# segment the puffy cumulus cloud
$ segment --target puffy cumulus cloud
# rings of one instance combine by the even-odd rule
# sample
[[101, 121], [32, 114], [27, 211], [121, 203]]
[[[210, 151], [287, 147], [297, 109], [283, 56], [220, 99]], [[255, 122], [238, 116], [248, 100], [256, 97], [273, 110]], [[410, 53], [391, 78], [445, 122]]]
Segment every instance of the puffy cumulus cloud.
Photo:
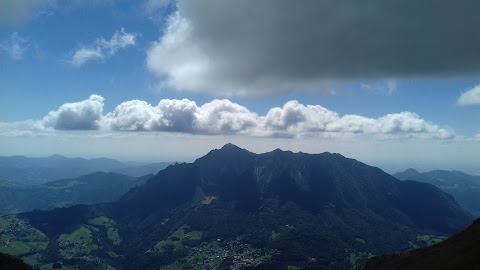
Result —
[[450, 139], [455, 136], [454, 132], [447, 129], [443, 129], [438, 126], [428, 122], [415, 113], [409, 112], [402, 112], [395, 114], [389, 114], [385, 116], [381, 117], [377, 119], [375, 124], [370, 132], [376, 133], [387, 134], [427, 134], [439, 139]]
[[245, 107], [225, 99], [221, 100], [215, 100], [200, 107], [196, 115], [196, 129], [205, 133], [214, 134], [233, 134], [237, 133], [242, 134], [250, 134], [258, 124], [258, 115], [252, 112]]
[[439, 126], [432, 124], [421, 118], [417, 114], [410, 112], [404, 112], [393, 114], [389, 114], [379, 118], [369, 118], [357, 115], [347, 115], [341, 116], [336, 112], [327, 109], [318, 105], [308, 105], [306, 106], [295, 101], [289, 101], [281, 108], [272, 108], [265, 117], [262, 117], [260, 122], [265, 133], [274, 135], [281, 134], [294, 137], [300, 135], [308, 133], [372, 134], [381, 135], [396, 135], [423, 136], [440, 139], [451, 139], [455, 137], [454, 132], [450, 130], [441, 128]]
[[459, 97], [456, 104], [459, 106], [465, 106], [480, 105], [480, 85], [478, 85], [473, 88], [467, 91], [462, 93]]
[[197, 105], [192, 101], [186, 99], [180, 100], [171, 100], [165, 99], [160, 101], [157, 106], [153, 106], [144, 101], [135, 100], [124, 102], [116, 107], [114, 111], [106, 115], [103, 122], [107, 127], [116, 130], [143, 131], [163, 131], [186, 132], [192, 132]]
[[271, 108], [266, 115], [259, 115], [245, 107], [226, 99], [216, 99], [199, 106], [193, 101], [186, 99], [179, 100], [171, 99], [162, 99], [156, 106], [140, 100], [132, 100], [121, 103], [113, 111], [103, 115], [104, 99], [98, 95], [91, 95], [89, 99], [80, 102], [63, 104], [58, 110], [51, 112], [40, 121], [41, 126], [64, 130], [86, 130], [97, 129], [117, 131], [149, 131], [172, 132], [209, 135], [241, 135], [257, 137], [282, 137], [289, 138], [319, 135], [328, 138], [344, 135], [366, 134], [387, 137], [418, 137], [440, 139], [451, 139], [456, 136], [453, 131], [428, 122], [415, 113], [405, 112], [390, 114], [377, 118], [370, 118], [358, 115], [340, 115], [336, 112], [318, 105], [304, 105], [295, 100], [286, 102], [282, 107]]
[[[274, 94], [308, 88], [316, 90], [320, 89], [322, 81], [331, 79], [372, 78], [395, 78], [411, 76], [443, 76], [452, 73], [477, 73], [480, 69], [480, 33], [473, 27], [480, 24], [480, 2], [475, 0], [464, 0], [453, 3], [447, 0], [363, 1], [310, 0], [299, 2], [287, 0], [245, 1], [225, 0], [193, 1], [177, 0], [177, 11], [171, 15], [164, 33], [148, 50], [146, 62], [149, 70], [160, 78], [167, 87], [178, 90], [210, 93], [218, 96], [268, 94]], [[395, 86], [388, 86], [393, 92]]]
[[244, 107], [226, 100], [215, 100], [202, 106], [197, 106], [195, 102], [187, 99], [178, 100], [162, 99], [157, 106], [153, 106], [144, 101], [134, 100], [125, 102], [117, 106], [113, 112], [107, 114], [103, 120], [103, 124], [107, 127], [116, 130], [141, 131], [165, 131], [191, 133], [210, 134], [243, 133], [250, 127], [254, 126], [257, 116]]
[[110, 40], [107, 40], [102, 37], [97, 39], [90, 45], [76, 49], [73, 53], [69, 62], [73, 65], [78, 67], [83, 65], [90, 61], [97, 60], [102, 60], [112, 56], [116, 54], [119, 50], [127, 48], [136, 45], [136, 34], [124, 32], [126, 31], [122, 27], [120, 31], [116, 31]]
[[89, 99], [78, 102], [70, 103], [66, 103], [60, 106], [59, 110], [51, 111], [41, 120], [39, 124], [44, 127], [59, 130], [93, 130], [99, 128], [99, 122], [102, 117], [104, 102], [104, 98], [98, 95], [91, 95]]
[[281, 108], [277, 107], [270, 109], [266, 116], [262, 118], [261, 123], [266, 134], [271, 134], [275, 136], [288, 137], [292, 137], [307, 132], [323, 132], [327, 131], [326, 126], [335, 122], [340, 118], [338, 114], [323, 107], [318, 105], [309, 105], [305, 106], [297, 101], [289, 101]]
[[10, 57], [14, 60], [20, 60], [24, 58], [25, 53], [30, 45], [29, 39], [20, 35], [16, 32], [13, 32], [8, 38], [0, 42], [0, 54], [4, 53]]

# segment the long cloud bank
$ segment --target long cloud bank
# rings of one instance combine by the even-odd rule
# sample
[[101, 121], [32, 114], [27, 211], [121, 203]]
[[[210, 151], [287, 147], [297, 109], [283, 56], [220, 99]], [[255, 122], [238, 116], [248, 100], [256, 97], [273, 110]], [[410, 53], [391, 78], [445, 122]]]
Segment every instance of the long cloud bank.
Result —
[[392, 1], [377, 0], [369, 1], [308, 0], [301, 3], [289, 0], [256, 0], [192, 1], [177, 0], [177, 10], [170, 17], [164, 32], [149, 48], [146, 61], [148, 69], [161, 80], [166, 87], [180, 91], [207, 92], [216, 96], [255, 95], [271, 95], [305, 89], [322, 91], [322, 81], [331, 79], [388, 78], [428, 76], [444, 76], [452, 74], [477, 74], [480, 69], [480, 33], [475, 26], [480, 24], [480, 1], [474, 0], [451, 1], [445, 0], [414, 0]]
[[294, 100], [286, 102], [282, 107], [271, 108], [266, 115], [259, 115], [245, 107], [226, 99], [216, 99], [199, 106], [193, 101], [186, 99], [179, 100], [169, 99], [163, 99], [155, 106], [140, 100], [132, 100], [121, 103], [111, 112], [103, 114], [104, 98], [99, 95], [91, 95], [89, 99], [73, 103], [66, 103], [60, 106], [57, 110], [49, 112], [43, 119], [37, 122], [37, 126], [44, 129], [65, 130], [98, 130], [121, 131], [145, 131], [176, 132], [192, 134], [217, 135], [241, 135], [265, 137], [290, 137], [311, 136], [317, 134], [367, 134], [391, 136], [416, 136], [439, 139], [451, 139], [455, 137], [454, 132], [429, 122], [412, 112], [403, 112], [390, 114], [377, 118], [370, 118], [358, 115], [340, 115], [336, 112], [318, 105], [305, 105]]

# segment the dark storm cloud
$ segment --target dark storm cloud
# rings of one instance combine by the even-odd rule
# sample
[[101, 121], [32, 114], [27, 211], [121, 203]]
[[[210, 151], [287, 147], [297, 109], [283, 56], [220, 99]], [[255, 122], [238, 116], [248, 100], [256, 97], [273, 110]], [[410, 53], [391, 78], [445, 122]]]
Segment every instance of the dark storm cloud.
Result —
[[178, 1], [178, 14], [172, 14], [165, 35], [149, 49], [147, 60], [149, 70], [167, 80], [167, 85], [178, 90], [205, 91], [226, 95], [253, 94], [257, 91], [275, 92], [318, 87], [321, 80], [328, 79], [374, 78], [442, 75], [480, 72], [480, 1], [467, 0], [455, 1], [440, 0], [364, 1], [313, 0], [301, 1], [282, 0], [244, 1], [213, 0], [209, 1]]

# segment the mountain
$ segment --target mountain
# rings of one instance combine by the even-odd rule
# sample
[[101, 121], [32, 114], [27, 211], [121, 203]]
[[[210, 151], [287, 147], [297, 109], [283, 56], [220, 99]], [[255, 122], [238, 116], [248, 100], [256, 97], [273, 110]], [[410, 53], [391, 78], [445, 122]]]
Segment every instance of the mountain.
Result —
[[86, 159], [80, 158], [69, 158], [59, 155], [53, 155], [48, 157], [34, 158], [30, 158], [23, 156], [0, 157], [0, 186], [29, 186], [42, 184], [54, 180], [69, 178], [73, 178], [99, 171], [110, 172], [115, 172], [127, 175], [138, 177], [149, 174], [154, 174], [173, 163], [169, 162], [164, 162], [147, 164], [141, 163], [133, 164], [121, 162], [113, 159], [103, 158]]
[[129, 165], [122, 168], [113, 169], [112, 172], [138, 177], [151, 174], [155, 174], [164, 169], [170, 165], [174, 163], [172, 162], [160, 162], [156, 163], [143, 164]]
[[438, 244], [425, 248], [417, 249], [409, 252], [378, 256], [371, 259], [358, 270], [365, 270], [417, 270], [431, 269], [440, 270], [473, 269], [480, 269], [480, 257], [477, 255], [480, 254], [480, 218], [465, 230]]
[[450, 235], [468, 226], [473, 218], [457, 205], [454, 198], [433, 185], [411, 181], [401, 181], [378, 169], [338, 154], [327, 153], [317, 154], [294, 153], [277, 149], [269, 153], [255, 154], [228, 143], [220, 149], [214, 150], [194, 162], [171, 165], [144, 184], [132, 189], [116, 202], [89, 206], [82, 205], [45, 211], [36, 211], [5, 217], [3, 222], [6, 229], [0, 240], [8, 238], [23, 244], [34, 236], [39, 245], [32, 246], [26, 252], [13, 254], [23, 258], [28, 257], [36, 265], [46, 265], [61, 262], [66, 265], [81, 265], [89, 268], [96, 261], [96, 269], [107, 269], [112, 266], [118, 269], [227, 269], [285, 269], [295, 267], [307, 269], [344, 269], [357, 264], [371, 256], [425, 245], [437, 236]]
[[480, 216], [480, 176], [474, 176], [458, 171], [453, 171], [437, 170], [421, 173], [413, 169], [408, 169], [408, 170], [394, 174], [393, 176], [401, 180], [413, 180], [434, 185], [453, 196], [459, 204], [461, 206], [468, 211], [476, 216]]
[[0, 189], [0, 214], [10, 214], [29, 211], [36, 209], [51, 209], [55, 207], [65, 206], [69, 206], [77, 204], [92, 204], [106, 202], [110, 202], [118, 199], [131, 188], [144, 183], [149, 178], [154, 175], [148, 175], [139, 178], [113, 173], [96, 172], [73, 179], [66, 179], [51, 181], [41, 185], [25, 187], [11, 187], [7, 186]]

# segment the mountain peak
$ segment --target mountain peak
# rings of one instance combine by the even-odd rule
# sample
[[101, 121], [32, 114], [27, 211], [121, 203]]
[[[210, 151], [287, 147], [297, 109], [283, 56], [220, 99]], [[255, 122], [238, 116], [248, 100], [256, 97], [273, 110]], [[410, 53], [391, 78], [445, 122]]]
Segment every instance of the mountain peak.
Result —
[[412, 173], [419, 174], [420, 172], [412, 168], [409, 168], [405, 170], [404, 173]]
[[218, 150], [221, 152], [229, 152], [236, 153], [240, 152], [251, 153], [247, 150], [242, 148], [237, 146], [237, 145], [231, 143], [227, 143], [220, 149]]
[[48, 157], [48, 158], [53, 159], [67, 159], [66, 157], [58, 154], [54, 154], [49, 156]]
[[228, 143], [224, 145], [221, 149], [222, 150], [236, 149], [240, 149], [239, 147], [231, 143]]
[[416, 170], [412, 168], [409, 168], [402, 172], [398, 172], [392, 175], [398, 179], [403, 180], [411, 180], [418, 177], [418, 176], [422, 174]]

